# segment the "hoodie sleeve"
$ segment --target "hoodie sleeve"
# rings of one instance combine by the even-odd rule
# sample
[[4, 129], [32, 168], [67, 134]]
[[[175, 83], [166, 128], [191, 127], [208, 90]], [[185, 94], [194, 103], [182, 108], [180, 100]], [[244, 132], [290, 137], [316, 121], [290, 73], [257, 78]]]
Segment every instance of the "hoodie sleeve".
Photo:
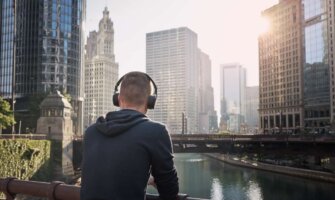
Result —
[[165, 127], [164, 128], [154, 142], [153, 147], [154, 147], [151, 152], [152, 166], [152, 174], [155, 180], [159, 194], [161, 199], [166, 200], [171, 200], [178, 199], [179, 186], [178, 181], [177, 172], [174, 166], [172, 151], [172, 146], [170, 137]]

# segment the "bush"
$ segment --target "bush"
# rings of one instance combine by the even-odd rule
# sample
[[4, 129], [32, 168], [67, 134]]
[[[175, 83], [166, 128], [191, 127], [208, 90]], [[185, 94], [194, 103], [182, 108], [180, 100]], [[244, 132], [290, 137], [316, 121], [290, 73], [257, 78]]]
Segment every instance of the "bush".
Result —
[[51, 179], [51, 175], [52, 173], [50, 165], [50, 154], [51, 142], [46, 140], [40, 140], [18, 139], [14, 140], [8, 139], [0, 139], [0, 178], [13, 177], [23, 180], [34, 180], [38, 179], [41, 181], [47, 181]]

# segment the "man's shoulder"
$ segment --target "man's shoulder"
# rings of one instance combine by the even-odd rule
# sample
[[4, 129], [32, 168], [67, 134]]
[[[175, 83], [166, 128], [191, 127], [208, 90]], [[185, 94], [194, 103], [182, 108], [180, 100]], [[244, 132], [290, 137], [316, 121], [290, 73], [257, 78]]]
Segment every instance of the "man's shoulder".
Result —
[[151, 129], [156, 130], [167, 131], [166, 125], [162, 123], [152, 120], [148, 118], [148, 120], [147, 120], [143, 123], [141, 124], [144, 126]]
[[96, 124], [95, 123], [91, 125], [85, 130], [84, 137], [88, 137], [90, 135], [96, 135], [96, 133], [98, 130], [96, 128]]

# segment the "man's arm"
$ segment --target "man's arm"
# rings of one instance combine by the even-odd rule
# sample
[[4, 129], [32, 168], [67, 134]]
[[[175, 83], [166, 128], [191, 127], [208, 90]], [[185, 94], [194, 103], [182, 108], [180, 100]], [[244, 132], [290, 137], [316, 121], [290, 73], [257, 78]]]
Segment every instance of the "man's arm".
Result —
[[178, 198], [179, 186], [178, 181], [177, 172], [174, 166], [172, 150], [172, 146], [170, 137], [167, 131], [164, 126], [163, 131], [159, 135], [153, 145], [154, 147], [151, 152], [152, 166], [152, 174], [154, 178], [161, 199], [166, 200], [172, 200]]

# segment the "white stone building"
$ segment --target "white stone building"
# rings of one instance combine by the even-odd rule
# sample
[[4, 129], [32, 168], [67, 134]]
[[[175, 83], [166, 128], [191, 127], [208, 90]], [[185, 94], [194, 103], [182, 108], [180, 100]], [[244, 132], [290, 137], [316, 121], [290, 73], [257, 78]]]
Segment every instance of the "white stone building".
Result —
[[107, 6], [103, 12], [103, 17], [99, 23], [99, 30], [90, 32], [87, 39], [85, 59], [85, 79], [84, 84], [85, 84], [84, 123], [85, 128], [94, 123], [99, 116], [103, 116], [107, 113], [116, 109], [113, 105], [112, 96], [113, 98], [114, 87], [118, 79], [118, 63], [115, 62], [114, 47], [114, 34], [113, 23], [110, 18]]

